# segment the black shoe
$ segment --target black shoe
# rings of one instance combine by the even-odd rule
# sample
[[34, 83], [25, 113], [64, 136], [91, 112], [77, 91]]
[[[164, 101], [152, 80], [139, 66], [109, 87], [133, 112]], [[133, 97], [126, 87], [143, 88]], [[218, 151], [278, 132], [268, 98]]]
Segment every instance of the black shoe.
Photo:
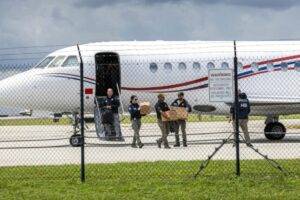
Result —
[[183, 147], [187, 147], [187, 144], [185, 143], [184, 142]]
[[176, 147], [180, 147], [180, 143], [176, 143], [172, 146]]
[[145, 145], [141, 143], [138, 147], [141, 148]]
[[161, 148], [161, 142], [158, 138], [158, 140], [156, 140], [158, 148]]
[[134, 144], [132, 144], [131, 146], [132, 148], [136, 148], [138, 147]]
[[171, 147], [169, 146], [164, 146], [165, 149], [171, 149]]

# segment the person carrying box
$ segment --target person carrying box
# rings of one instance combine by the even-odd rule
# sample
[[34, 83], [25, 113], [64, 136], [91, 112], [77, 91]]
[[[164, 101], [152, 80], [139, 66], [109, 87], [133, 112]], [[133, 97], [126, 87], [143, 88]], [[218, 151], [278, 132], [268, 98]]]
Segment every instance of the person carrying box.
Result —
[[133, 148], [137, 148], [136, 144], [139, 148], [141, 148], [145, 145], [141, 142], [140, 138], [140, 134], [139, 134], [141, 127], [141, 119], [142, 115], [140, 111], [140, 106], [138, 101], [138, 97], [136, 95], [132, 95], [130, 99], [130, 104], [128, 110], [130, 114], [130, 118], [132, 123], [132, 129], [134, 130], [134, 134], [132, 143], [131, 147]]
[[166, 112], [168, 112], [170, 109], [166, 102], [163, 100], [165, 100], [165, 96], [163, 94], [159, 94], [158, 97], [158, 101], [155, 105], [155, 108], [157, 116], [157, 122], [159, 127], [160, 127], [162, 135], [162, 137], [157, 140], [157, 144], [160, 149], [163, 142], [165, 150], [166, 149], [170, 149], [170, 147], [168, 143], [167, 136], [169, 135], [170, 129], [169, 122], [165, 120], [162, 119], [162, 114], [164, 118], [165, 119], [169, 119], [169, 117]]
[[[179, 129], [181, 128], [183, 141], [183, 146], [186, 147], [187, 147], [187, 143], [186, 128], [186, 122], [187, 114], [186, 117], [184, 117], [180, 119], [177, 120], [175, 124], [175, 143], [174, 147], [180, 147], [179, 133]], [[184, 94], [183, 92], [179, 92], [178, 94], [178, 98], [170, 105], [174, 107], [184, 108], [186, 112], [191, 112], [192, 110], [191, 106], [190, 105], [186, 99], [184, 98]], [[183, 116], [184, 114], [184, 112], [180, 112], [182, 113]], [[178, 110], [179, 112], [181, 111], [179, 110]]]

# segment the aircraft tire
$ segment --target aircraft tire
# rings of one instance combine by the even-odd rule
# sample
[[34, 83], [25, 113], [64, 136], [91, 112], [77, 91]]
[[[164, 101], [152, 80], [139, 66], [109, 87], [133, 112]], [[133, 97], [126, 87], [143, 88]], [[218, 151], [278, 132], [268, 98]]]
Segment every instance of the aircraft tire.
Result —
[[268, 123], [265, 128], [264, 133], [265, 131], [265, 137], [270, 140], [280, 140], [284, 138], [285, 137], [286, 129], [284, 125], [282, 123], [278, 122], [271, 122], [273, 123]]
[[71, 146], [75, 147], [79, 147], [83, 145], [83, 140], [81, 135], [75, 134], [71, 136], [69, 141]]

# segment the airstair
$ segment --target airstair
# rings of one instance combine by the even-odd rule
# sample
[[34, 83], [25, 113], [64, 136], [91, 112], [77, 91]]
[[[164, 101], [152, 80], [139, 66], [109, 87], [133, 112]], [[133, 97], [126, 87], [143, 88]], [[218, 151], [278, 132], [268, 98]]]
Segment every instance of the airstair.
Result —
[[[108, 124], [105, 125], [101, 122], [103, 121], [102, 118], [103, 111], [105, 111], [106, 110], [100, 107], [101, 103], [102, 100], [103, 102], [103, 97], [95, 97], [94, 100], [94, 105], [95, 103], [94, 110], [94, 118], [96, 134], [100, 140], [111, 141], [122, 141], [124, 140], [121, 134], [121, 138], [118, 138], [117, 139], [115, 130], [114, 125]], [[110, 132], [106, 130], [107, 125], [108, 126], [110, 126]]]
[[101, 113], [99, 104], [100, 102], [100, 98], [99, 100], [96, 96], [94, 99], [94, 105], [95, 103], [94, 110], [94, 117], [95, 127], [96, 133], [99, 139], [105, 139], [105, 132], [104, 125], [102, 123]]

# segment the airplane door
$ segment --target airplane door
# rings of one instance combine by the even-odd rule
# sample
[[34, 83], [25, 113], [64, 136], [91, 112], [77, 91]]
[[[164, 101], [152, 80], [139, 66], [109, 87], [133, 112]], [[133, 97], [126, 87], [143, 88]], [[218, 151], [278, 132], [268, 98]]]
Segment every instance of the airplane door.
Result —
[[119, 58], [118, 54], [110, 52], [106, 52], [104, 53], [99, 53], [95, 55], [96, 71], [96, 95], [97, 97], [106, 96], [106, 93], [108, 88], [112, 88], [114, 92], [115, 95], [119, 96], [119, 93], [118, 88], [121, 89], [121, 82], [120, 65]]

